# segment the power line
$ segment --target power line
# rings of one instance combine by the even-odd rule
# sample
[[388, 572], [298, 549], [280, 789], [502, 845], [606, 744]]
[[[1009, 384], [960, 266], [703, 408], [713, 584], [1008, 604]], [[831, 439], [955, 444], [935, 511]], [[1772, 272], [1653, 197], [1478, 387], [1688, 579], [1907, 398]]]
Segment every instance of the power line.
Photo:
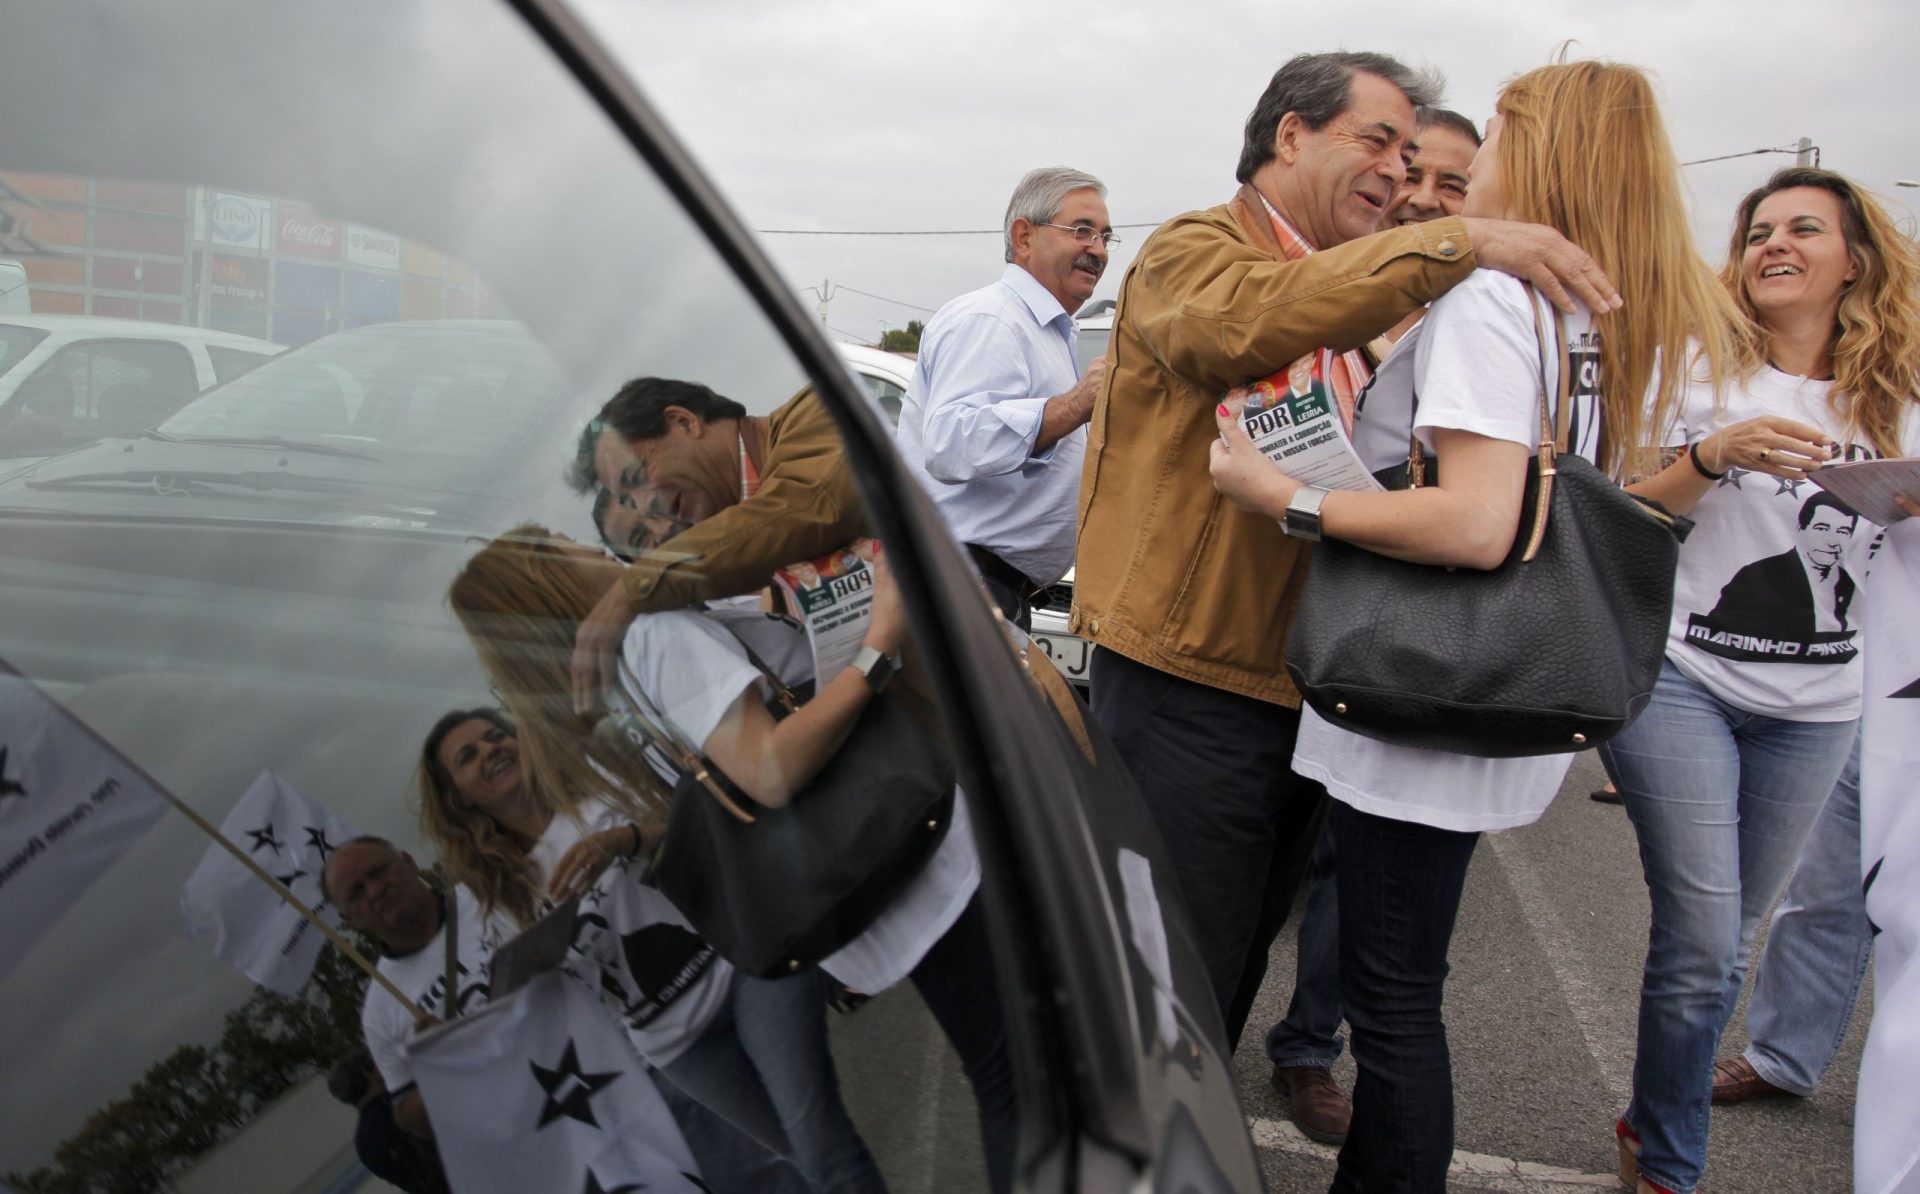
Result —
[[1682, 167], [1760, 155], [1788, 153], [1797, 155], [1804, 152], [1811, 152], [1817, 161], [1818, 147], [1810, 146], [1787, 146], [1781, 147], [1763, 148], [1737, 153], [1682, 162]]
[[834, 288], [835, 292], [846, 291], [880, 301], [893, 304], [928, 313], [936, 313], [935, 309], [929, 308], [916, 304], [870, 293], [850, 286], [843, 283]]
[[[757, 229], [757, 233], [763, 235], [865, 236], [947, 236], [970, 235], [1003, 235], [1004, 228], [956, 230], [834, 230], [812, 229]], [[1112, 225], [1114, 229], [1158, 228], [1160, 222]]]

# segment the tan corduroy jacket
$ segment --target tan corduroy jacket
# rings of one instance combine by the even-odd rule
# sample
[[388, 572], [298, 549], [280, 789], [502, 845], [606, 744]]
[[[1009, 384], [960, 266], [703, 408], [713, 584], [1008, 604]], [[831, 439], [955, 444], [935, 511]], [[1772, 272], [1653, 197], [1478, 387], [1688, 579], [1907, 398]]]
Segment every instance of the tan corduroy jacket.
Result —
[[1109, 375], [1093, 412], [1083, 477], [1071, 629], [1103, 648], [1184, 678], [1281, 705], [1297, 706], [1300, 700], [1284, 668], [1284, 641], [1306, 572], [1307, 545], [1285, 536], [1275, 520], [1243, 512], [1216, 493], [1209, 474], [1209, 444], [1218, 436], [1214, 410], [1228, 389], [1277, 371], [1315, 348], [1356, 349], [1471, 274], [1475, 259], [1463, 220], [1449, 218], [1377, 234], [1290, 263], [1284, 258], [1257, 193], [1244, 184], [1231, 203], [1174, 218], [1151, 235], [1123, 281], [1108, 357]]
[[774, 569], [829, 553], [865, 533], [865, 518], [837, 429], [820, 398], [809, 388], [769, 414], [765, 427], [766, 444], [759, 488], [753, 496], [722, 510], [634, 560], [620, 579], [629, 598], [641, 612], [689, 607], [699, 601], [753, 592], [769, 584]]

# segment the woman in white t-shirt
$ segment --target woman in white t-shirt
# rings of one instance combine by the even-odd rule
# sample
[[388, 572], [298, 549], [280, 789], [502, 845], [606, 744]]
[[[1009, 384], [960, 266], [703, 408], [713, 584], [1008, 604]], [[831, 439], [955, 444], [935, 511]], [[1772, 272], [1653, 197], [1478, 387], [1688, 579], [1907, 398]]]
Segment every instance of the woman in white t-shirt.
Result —
[[[523, 771], [516, 729], [499, 710], [455, 710], [438, 721], [423, 742], [418, 778], [421, 826], [450, 876], [474, 892], [485, 913], [505, 916], [523, 928], [562, 900], [578, 900], [576, 931], [568, 963], [618, 1018], [638, 1052], [689, 1096], [768, 1150], [787, 1157], [811, 1191], [884, 1191], [885, 1183], [844, 1107], [827, 1042], [824, 999], [819, 983], [803, 978], [771, 982], [738, 973], [703, 941], [664, 895], [646, 883], [647, 851], [658, 839], [610, 801], [599, 798], [561, 812], [539, 798]], [[687, 1130], [710, 1180], [769, 1189], [785, 1179], [770, 1156], [711, 1123], [689, 1122]]]
[[[757, 803], [777, 808], [799, 793], [845, 740], [875, 689], [869, 674], [854, 666], [828, 677], [813, 677], [811, 655], [798, 629], [735, 605], [641, 615], [630, 626], [623, 648], [624, 684], [606, 700], [660, 715], [682, 745], [705, 757]], [[531, 525], [513, 529], [474, 555], [450, 587], [449, 600], [516, 721], [535, 786], [563, 809], [605, 798], [629, 806], [640, 819], [663, 820], [671, 787], [653, 765], [609, 735], [596, 735], [571, 713], [571, 660], [576, 625], [622, 574], [620, 561]], [[997, 1191], [1011, 1187], [1016, 1126], [1011, 1073], [979, 891], [980, 869], [965, 797], [957, 797], [948, 831], [920, 873], [857, 937], [818, 963], [819, 968], [855, 992], [873, 995], [909, 978], [958, 1054], [976, 1098], [990, 1181]], [[865, 645], [889, 657], [905, 638], [905, 623], [896, 586], [881, 562]], [[812, 697], [781, 720], [768, 709], [766, 680], [743, 641], [791, 688], [814, 682]]]
[[[1304, 709], [1292, 767], [1329, 788], [1340, 910], [1341, 992], [1359, 1072], [1351, 1120], [1333, 1190], [1443, 1191], [1454, 1141], [1451, 1064], [1441, 1012], [1448, 948], [1469, 862], [1480, 833], [1522, 826], [1538, 818], [1562, 784], [1570, 755], [1490, 759], [1415, 748], [1353, 734]], [[1736, 312], [1692, 250], [1676, 165], [1645, 75], [1630, 67], [1583, 61], [1535, 70], [1506, 85], [1472, 168], [1465, 215], [1546, 223], [1587, 250], [1628, 299], [1626, 307], [1599, 313], [1576, 308], [1563, 322], [1564, 347], [1571, 363], [1572, 450], [1615, 472], [1642, 435], [1641, 403], [1604, 401], [1601, 395], [1655, 393], [1656, 415], [1674, 408], [1681, 385], [1656, 375], [1656, 360], [1681, 358], [1696, 337], [1716, 364], [1727, 355]], [[1438, 460], [1438, 481], [1415, 490], [1315, 493], [1255, 451], [1226, 404], [1211, 465], [1217, 488], [1238, 506], [1280, 519], [1297, 497], [1320, 498], [1321, 533], [1394, 558], [1458, 568], [1493, 569], [1507, 559], [1516, 535], [1528, 462], [1538, 440], [1542, 362], [1536, 323], [1551, 313], [1520, 281], [1482, 269], [1435, 302], [1427, 316], [1396, 345], [1364, 394], [1361, 418], [1375, 471], [1405, 462], [1409, 432]]]
[[[1633, 488], [1696, 522], [1681, 551], [1665, 666], [1646, 712], [1601, 751], [1637, 831], [1654, 920], [1642, 985], [1633, 1100], [1617, 1128], [1624, 1161], [1637, 1150], [1639, 1171], [1661, 1187], [1688, 1191], [1704, 1171], [1715, 1051], [1740, 991], [1757, 922], [1778, 896], [1853, 747], [1861, 704], [1860, 594], [1881, 531], [1808, 479], [1827, 461], [1903, 455], [1917, 450], [1915, 372], [1920, 359], [1920, 267], [1913, 247], [1872, 198], [1831, 172], [1794, 167], [1780, 172], [1741, 203], [1722, 281], [1758, 327], [1740, 380], [1719, 396], [1699, 382], [1689, 390], [1669, 438], [1673, 463]], [[1858, 844], [1835, 853], [1831, 865], [1853, 868], [1852, 891], [1858, 893]]]

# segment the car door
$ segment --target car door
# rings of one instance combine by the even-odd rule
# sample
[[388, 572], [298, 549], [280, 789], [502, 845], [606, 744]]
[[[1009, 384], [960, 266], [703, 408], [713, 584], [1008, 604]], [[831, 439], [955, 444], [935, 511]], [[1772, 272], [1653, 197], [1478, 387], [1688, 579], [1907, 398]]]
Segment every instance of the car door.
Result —
[[[972, 980], [902, 981], [831, 1024], [832, 1060], [849, 1114], [894, 1190], [985, 1189], [979, 1103], [957, 1018], [987, 1019], [1005, 1041], [1016, 1118], [1013, 1185], [1034, 1191], [1257, 1190], [1261, 1182], [1214, 1011], [1155, 832], [1108, 743], [1046, 665], [991, 613], [969, 564], [894, 454], [888, 429], [741, 223], [627, 77], [564, 5], [355, 1], [316, 8], [198, 0], [193, 14], [99, 1], [50, 9], [0, 43], [0, 95], [17, 114], [0, 158], [13, 223], [45, 241], [125, 219], [102, 195], [177, 187], [178, 213], [152, 243], [239, 259], [260, 280], [260, 327], [285, 320], [307, 343], [186, 406], [150, 436], [107, 442], [0, 481], [0, 680], [68, 728], [73, 758], [106, 759], [218, 825], [269, 772], [350, 824], [430, 859], [437, 844], [420, 820], [422, 735], [444, 710], [514, 700], [450, 589], [483, 544], [559, 531], [593, 544], [609, 524], [595, 497], [601, 404], [633, 377], [685, 378], [785, 427], [803, 390], [823, 404], [860, 501], [856, 522], [883, 542], [911, 622], [906, 655], [970, 814], [985, 946]], [[364, 977], [330, 952], [291, 996], [253, 985], [180, 926], [181, 886], [210, 849], [206, 829], [170, 806], [66, 879], [58, 900], [3, 911], [0, 1044], [16, 1062], [0, 1085], [0, 1171], [14, 1188], [355, 1189], [354, 1110], [329, 1101], [324, 1075], [357, 1040]], [[0, 800], [0, 876], [51, 872], [83, 818], [49, 838], [33, 799]], [[7, 778], [44, 791], [53, 784], [22, 745]], [[354, 294], [392, 295], [386, 316], [339, 318]], [[751, 598], [763, 581], [723, 587], [716, 565], [709, 596]], [[289, 874], [328, 861], [324, 851], [283, 856]], [[711, 546], [731, 560], [757, 529]], [[546, 1188], [580, 1189], [576, 1170]]]

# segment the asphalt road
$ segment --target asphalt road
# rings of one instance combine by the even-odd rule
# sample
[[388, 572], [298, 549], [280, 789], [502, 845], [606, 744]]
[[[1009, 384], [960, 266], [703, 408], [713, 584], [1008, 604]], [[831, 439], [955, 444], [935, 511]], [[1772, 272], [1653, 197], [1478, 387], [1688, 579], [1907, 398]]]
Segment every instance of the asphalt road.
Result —
[[[1633, 833], [1622, 808], [1586, 798], [1603, 777], [1591, 754], [1579, 757], [1560, 796], [1536, 825], [1484, 838], [1476, 851], [1454, 939], [1445, 1011], [1456, 1075], [1456, 1153], [1452, 1190], [1556, 1193], [1617, 1189], [1612, 1125], [1626, 1102], [1633, 1059], [1638, 986], [1648, 932], [1648, 904]], [[1708, 1171], [1701, 1189], [1716, 1192], [1843, 1192], [1850, 1189], [1853, 1096], [1871, 998], [1870, 990], [1821, 1089], [1812, 1099], [1757, 1103], [1716, 1110], [1712, 1118]], [[1293, 983], [1293, 924], [1276, 947], [1269, 976], [1235, 1060], [1243, 1104], [1259, 1141], [1272, 1194], [1326, 1190], [1336, 1150], [1310, 1142], [1293, 1127], [1270, 1081], [1260, 1034], [1284, 1013]], [[1720, 1053], [1727, 1055], [1745, 1045], [1744, 997]], [[1334, 1070], [1343, 1089], [1352, 1090], [1353, 1064], [1343, 1055]]]
[[[1632, 1066], [1639, 977], [1648, 931], [1648, 904], [1632, 830], [1622, 809], [1586, 798], [1602, 777], [1593, 755], [1582, 755], [1546, 816], [1532, 827], [1484, 838], [1475, 855], [1454, 940], [1446, 1009], [1455, 1072], [1457, 1149], [1451, 1189], [1466, 1192], [1561, 1194], [1618, 1190], [1612, 1127], [1626, 1100]], [[833, 1042], [846, 1102], [896, 1192], [912, 1194], [985, 1189], [972, 1104], [957, 1062], [915, 994], [905, 984], [834, 1024]], [[1870, 989], [1822, 1090], [1812, 1099], [1742, 1105], [1714, 1113], [1705, 1190], [1720, 1194], [1839, 1194], [1850, 1189], [1852, 1100], [1871, 997]], [[1266, 1026], [1283, 1015], [1292, 988], [1295, 921], [1283, 932], [1235, 1065], [1242, 1100], [1272, 1194], [1321, 1194], [1333, 1174], [1335, 1150], [1301, 1136], [1271, 1088], [1261, 1039]], [[1745, 1045], [1744, 996], [1721, 1055]], [[1343, 1089], [1351, 1090], [1355, 1068], [1346, 1055], [1334, 1067]]]

